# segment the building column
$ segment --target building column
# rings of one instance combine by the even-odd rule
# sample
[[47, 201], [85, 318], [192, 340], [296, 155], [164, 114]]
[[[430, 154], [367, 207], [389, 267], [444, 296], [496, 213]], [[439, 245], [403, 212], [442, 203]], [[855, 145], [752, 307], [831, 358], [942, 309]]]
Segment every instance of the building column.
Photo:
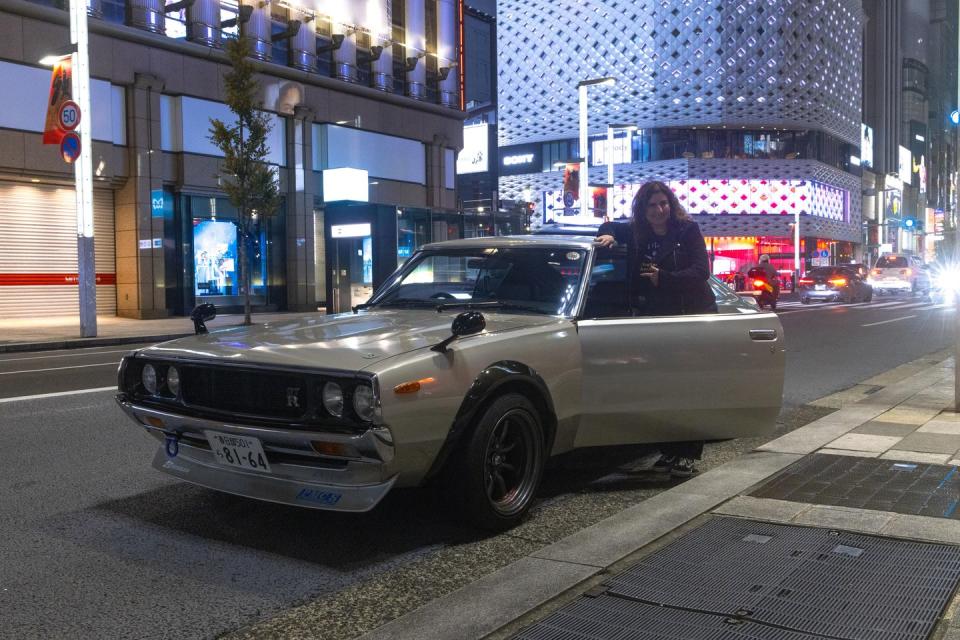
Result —
[[427, 164], [426, 179], [427, 196], [426, 200], [427, 206], [436, 209], [445, 208], [444, 196], [445, 160], [444, 155], [445, 148], [449, 145], [446, 135], [434, 135], [432, 143], [426, 143], [426, 160]]
[[162, 198], [162, 172], [160, 118], [160, 98], [164, 84], [160, 78], [146, 74], [136, 74], [134, 84], [127, 88], [127, 141], [130, 167], [127, 182], [116, 194], [117, 316], [145, 319], [170, 316], [166, 295], [164, 244], [175, 240], [165, 237], [163, 203], [154, 208], [151, 197], [156, 195]]
[[287, 305], [289, 311], [316, 311], [317, 305], [315, 275], [315, 252], [314, 207], [316, 182], [313, 170], [312, 141], [313, 111], [307, 107], [296, 106], [291, 123], [286, 129], [287, 156], [289, 165], [286, 200], [286, 219], [287, 253], [286, 263]]

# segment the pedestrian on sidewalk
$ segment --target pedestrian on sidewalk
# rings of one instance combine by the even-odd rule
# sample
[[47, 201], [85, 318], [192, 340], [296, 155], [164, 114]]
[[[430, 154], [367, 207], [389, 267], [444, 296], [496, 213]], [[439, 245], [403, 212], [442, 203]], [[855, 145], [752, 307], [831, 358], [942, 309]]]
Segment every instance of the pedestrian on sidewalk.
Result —
[[[718, 312], [715, 297], [709, 285], [710, 267], [704, 239], [698, 225], [688, 217], [673, 191], [664, 182], [652, 181], [644, 184], [633, 199], [631, 224], [604, 223], [600, 226], [596, 240], [599, 246], [608, 247], [618, 243], [627, 244], [632, 268], [632, 281], [637, 294], [644, 300], [643, 311], [645, 315], [664, 316]], [[703, 441], [670, 443], [661, 446], [661, 457], [654, 466], [655, 471], [668, 472], [677, 477], [689, 477], [695, 473], [695, 461], [702, 458]]]

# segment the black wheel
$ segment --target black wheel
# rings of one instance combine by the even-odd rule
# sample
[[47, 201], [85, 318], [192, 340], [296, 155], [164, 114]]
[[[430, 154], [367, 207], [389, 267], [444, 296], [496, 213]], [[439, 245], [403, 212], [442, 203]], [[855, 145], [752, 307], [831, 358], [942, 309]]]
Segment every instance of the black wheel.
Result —
[[865, 302], [870, 302], [872, 301], [873, 293], [872, 289], [868, 291], [864, 299]]
[[503, 530], [513, 527], [520, 522], [532, 503], [542, 476], [545, 456], [545, 436], [539, 415], [535, 407], [523, 396], [511, 393], [499, 397], [486, 408], [479, 419], [461, 455], [462, 467], [457, 470], [455, 499], [459, 504], [463, 516], [472, 523], [484, 529]]
[[800, 301], [801, 301], [802, 304], [806, 305], [810, 304], [811, 301], [809, 297], [801, 297]]
[[775, 299], [770, 301], [770, 308], [772, 311], [776, 311], [777, 306], [777, 302]]

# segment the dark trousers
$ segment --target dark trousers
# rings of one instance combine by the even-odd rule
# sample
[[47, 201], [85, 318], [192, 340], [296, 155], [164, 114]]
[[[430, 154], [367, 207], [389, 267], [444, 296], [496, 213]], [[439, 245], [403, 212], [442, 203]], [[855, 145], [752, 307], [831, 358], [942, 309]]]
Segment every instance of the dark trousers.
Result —
[[697, 460], [702, 459], [704, 441], [687, 441], [685, 442], [666, 443], [660, 446], [660, 453], [665, 456], [689, 458]]

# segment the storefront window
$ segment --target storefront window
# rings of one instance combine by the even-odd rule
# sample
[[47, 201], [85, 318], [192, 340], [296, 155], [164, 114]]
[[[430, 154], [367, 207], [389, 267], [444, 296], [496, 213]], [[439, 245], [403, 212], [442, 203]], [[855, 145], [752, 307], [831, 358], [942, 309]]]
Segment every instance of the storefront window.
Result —
[[238, 265], [237, 226], [232, 222], [194, 219], [195, 295], [200, 296], [213, 296], [238, 295]]
[[406, 209], [398, 209], [397, 231], [398, 235], [397, 242], [397, 254], [398, 266], [408, 259], [419, 247], [431, 241], [430, 232], [430, 211]]

